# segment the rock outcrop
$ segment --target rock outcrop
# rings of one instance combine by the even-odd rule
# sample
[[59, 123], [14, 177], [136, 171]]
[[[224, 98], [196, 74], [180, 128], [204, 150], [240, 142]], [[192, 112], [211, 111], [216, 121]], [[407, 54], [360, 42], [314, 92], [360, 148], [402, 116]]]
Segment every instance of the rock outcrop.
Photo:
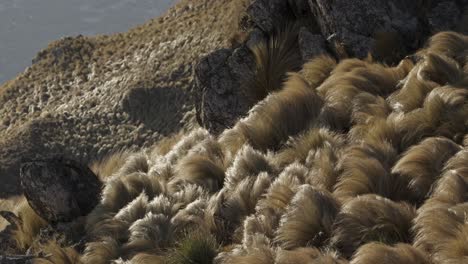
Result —
[[[253, 103], [246, 100], [245, 89], [248, 76], [254, 76], [254, 73], [246, 74], [251, 68], [255, 69], [251, 62], [255, 62], [251, 55], [244, 51], [273, 32], [277, 26], [295, 22], [301, 25], [298, 36], [300, 51], [304, 61], [323, 53], [328, 53], [340, 59], [350, 57], [366, 58], [369, 53], [373, 59], [388, 64], [394, 64], [420, 47], [430, 35], [443, 30], [454, 30], [464, 33], [468, 32], [468, 5], [466, 1], [458, 0], [434, 1], [413, 1], [395, 0], [391, 1], [351, 0], [328, 1], [324, 0], [292, 0], [288, 1], [278, 0], [256, 0], [247, 9], [246, 25], [247, 41], [238, 48], [215, 51], [201, 60], [196, 69], [198, 98], [195, 102], [197, 106], [197, 116], [201, 125], [214, 133], [218, 133], [224, 129], [233, 125], [235, 121], [244, 116]], [[235, 63], [239, 54], [243, 54], [242, 61], [247, 63]]]
[[205, 0], [199, 1], [183, 0], [165, 14], [127, 32], [108, 36], [87, 37], [83, 36], [65, 38], [52, 43], [37, 55], [31, 66], [14, 79], [0, 87], [0, 183], [0, 197], [19, 193], [19, 167], [22, 160], [42, 159], [59, 155], [85, 163], [121, 149], [146, 147], [152, 145], [162, 137], [197, 125], [194, 117], [193, 94], [193, 66], [203, 55], [218, 49], [229, 46], [229, 39], [236, 30], [240, 15], [245, 9], [247, 0]]
[[[124, 115], [127, 124], [138, 125], [137, 135], [128, 141], [130, 145], [149, 144], [150, 132], [165, 134], [172, 122], [181, 119], [180, 126], [186, 128], [189, 114], [167, 113], [163, 116], [153, 116], [152, 112], [175, 110], [174, 100], [196, 104], [198, 121], [210, 131], [200, 128], [168, 142], [163, 147], [131, 154], [118, 153], [98, 166], [110, 169], [98, 205], [85, 217], [70, 223], [65, 223], [87, 212], [94, 206], [101, 185], [90, 170], [66, 159], [38, 161], [25, 164], [20, 171], [25, 194], [35, 212], [49, 221], [50, 227], [38, 226], [20, 253], [58, 252], [62, 259], [79, 259], [84, 263], [168, 262], [249, 263], [257, 260], [266, 263], [311, 263], [325, 261], [358, 263], [379, 260], [383, 263], [427, 263], [447, 259], [455, 263], [466, 259], [467, 168], [468, 64], [468, 36], [451, 32], [436, 33], [415, 56], [404, 57], [396, 67], [381, 64], [406, 55], [419, 39], [453, 22], [431, 20], [425, 11], [446, 13], [453, 8], [422, 2], [379, 2], [383, 11], [368, 1], [336, 1], [256, 0], [247, 10], [248, 16], [240, 19], [246, 38], [230, 47], [218, 49], [200, 60], [194, 71], [195, 90], [177, 90], [177, 85], [154, 89], [144, 79], [125, 90], [113, 81], [118, 91], [96, 99], [119, 98], [109, 101], [116, 111], [102, 112], [104, 122], [85, 130], [90, 134], [108, 127], [112, 135], [113, 118]], [[285, 24], [295, 21], [292, 45], [286, 45], [302, 63], [319, 54], [326, 53], [336, 57], [321, 56], [305, 64], [299, 74], [291, 74], [281, 91], [267, 89], [265, 101], [257, 102], [248, 93], [254, 79], [259, 76], [258, 55], [252, 47], [263, 41], [270, 41], [277, 24]], [[79, 127], [82, 118], [96, 118], [85, 109], [65, 114], [63, 120], [44, 114], [17, 130], [22, 145], [5, 146], [11, 157], [20, 160], [30, 156], [56, 156], [55, 150], [92, 152], [96, 149], [63, 144], [76, 134], [65, 134], [60, 126]], [[344, 18], [362, 18], [368, 22], [368, 32], [359, 30], [367, 24], [360, 20], [350, 34], [336, 15], [338, 8], [346, 8]], [[28, 218], [0, 212], [11, 224], [3, 234], [15, 231]], [[280, 83], [287, 69], [299, 70], [293, 66], [268, 71], [264, 76], [276, 78], [272, 85]], [[72, 237], [57, 245], [59, 249], [48, 249], [41, 240], [57, 242], [56, 237]], [[96, 138], [99, 151], [105, 153], [108, 137], [103, 133]], [[404, 29], [391, 30], [398, 25], [412, 29], [421, 27], [421, 35], [405, 35]], [[405, 7], [417, 13], [407, 16], [398, 10]], [[465, 24], [456, 22], [451, 26], [463, 32]], [[101, 109], [106, 102], [95, 101], [93, 107]], [[345, 60], [348, 56], [367, 57], [363, 60]], [[72, 98], [71, 104], [61, 105], [65, 110], [77, 104]], [[466, 6], [466, 1], [452, 1], [459, 7]], [[213, 136], [234, 123], [234, 127], [223, 131], [220, 137]], [[52, 52], [52, 58], [63, 56], [59, 52]], [[60, 58], [50, 65], [60, 65]], [[378, 19], [383, 13], [390, 18]], [[96, 137], [83, 137], [83, 142]], [[352, 16], [360, 10], [362, 16]], [[248, 111], [247, 117], [237, 122]], [[467, 16], [460, 14], [458, 20]]]
[[[51, 44], [34, 58], [33, 65], [22, 74], [0, 87], [0, 196], [19, 192], [19, 165], [22, 159], [33, 159], [59, 155], [85, 163], [120, 149], [150, 146], [162, 137], [200, 124], [215, 134], [233, 125], [235, 121], [244, 116], [254, 103], [247, 95], [248, 83], [255, 74], [255, 60], [250, 51], [251, 47], [264, 40], [280, 25], [288, 21], [300, 22], [298, 41], [303, 62], [319, 54], [328, 53], [340, 58], [351, 56], [364, 57], [370, 53], [374, 59], [391, 64], [420, 46], [427, 36], [441, 30], [449, 29], [467, 32], [467, 2], [463, 0], [425, 1], [369, 1], [275, 0], [237, 1], [219, 0], [188, 1], [184, 0], [163, 16], [122, 34], [93, 37], [68, 37]], [[231, 42], [240, 25], [243, 30], [240, 44], [232, 46]]]
[[86, 166], [72, 160], [52, 159], [54, 160], [33, 161], [25, 163], [21, 166], [21, 183], [24, 194], [27, 199], [30, 206], [40, 217], [50, 223], [65, 222], [69, 222], [81, 216], [87, 215], [96, 205], [99, 201], [102, 188], [102, 184], [96, 175]]

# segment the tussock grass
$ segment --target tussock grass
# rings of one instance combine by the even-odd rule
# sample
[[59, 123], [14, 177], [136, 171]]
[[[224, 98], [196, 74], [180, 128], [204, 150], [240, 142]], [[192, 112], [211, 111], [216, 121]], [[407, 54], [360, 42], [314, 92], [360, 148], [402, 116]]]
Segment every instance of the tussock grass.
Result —
[[[80, 259], [83, 263], [225, 263], [363, 263], [463, 263], [467, 257], [468, 172], [467, 137], [468, 125], [467, 38], [456, 33], [444, 32], [434, 36], [418, 55], [420, 60], [403, 59], [397, 66], [392, 67], [356, 59], [348, 59], [338, 62], [323, 55], [305, 64], [300, 73], [289, 74], [286, 82], [282, 81], [288, 61], [276, 68], [270, 63], [288, 59], [284, 47], [291, 45], [284, 36], [263, 47], [257, 57], [263, 68], [257, 70], [265, 89], [253, 91], [265, 97], [253, 107], [246, 117], [216, 137], [201, 129], [171, 138], [150, 150], [127, 154], [119, 153], [95, 164], [95, 169], [106, 178], [100, 204], [87, 216], [86, 247]], [[28, 222], [17, 234], [18, 243], [25, 251], [43, 222], [32, 215], [25, 218]], [[57, 262], [74, 263], [76, 254], [66, 248], [54, 249], [57, 255]], [[31, 214], [30, 208], [24, 207], [19, 215]], [[16, 209], [11, 203], [3, 201], [3, 207]]]
[[287, 78], [287, 73], [296, 71], [300, 69], [302, 62], [298, 47], [298, 36], [299, 26], [291, 23], [283, 27], [277, 28], [264, 39], [250, 48], [255, 58], [256, 66], [253, 79], [248, 84], [248, 90], [250, 98], [254, 102], [261, 100], [269, 94], [282, 88], [283, 84]]
[[219, 246], [215, 238], [211, 234], [207, 234], [203, 232], [193, 231], [187, 234], [178, 242], [176, 246], [173, 250], [168, 253], [167, 258], [167, 264], [212, 264], [214, 259], [219, 251]]

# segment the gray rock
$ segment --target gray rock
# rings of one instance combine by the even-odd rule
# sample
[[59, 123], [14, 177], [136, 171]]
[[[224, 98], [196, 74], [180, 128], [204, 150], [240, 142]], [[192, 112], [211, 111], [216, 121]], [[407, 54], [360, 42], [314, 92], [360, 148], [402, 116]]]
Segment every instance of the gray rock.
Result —
[[[307, 26], [301, 28], [298, 38], [298, 45], [303, 61], [307, 61], [313, 57], [327, 52], [327, 44], [333, 49], [338, 57], [354, 56], [364, 58], [380, 44], [373, 40], [375, 36], [383, 33], [385, 39], [380, 42], [394, 50], [402, 51], [394, 57], [406, 55], [408, 51], [415, 50], [428, 34], [427, 25], [419, 20], [421, 10], [417, 4], [401, 0], [388, 1], [384, 0], [356, 0], [352, 1], [346, 0], [327, 1], [323, 0], [256, 0], [248, 7], [247, 12], [251, 23], [250, 34], [247, 39], [246, 44], [235, 50], [227, 49], [218, 50], [202, 59], [195, 70], [196, 87], [198, 96], [196, 100], [197, 118], [200, 124], [212, 132], [219, 133], [224, 129], [233, 125], [241, 116], [245, 115], [253, 102], [248, 102], [243, 89], [245, 81], [251, 72], [248, 67], [254, 67], [254, 60], [246, 47], [250, 47], [263, 40], [265, 36], [279, 26], [283, 26], [292, 18]], [[380, 59], [381, 54], [374, 53], [372, 57]], [[312, 22], [305, 20], [307, 16], [311, 17]], [[388, 35], [392, 38], [390, 42], [386, 39]], [[394, 51], [390, 50], [392, 56]]]
[[89, 213], [95, 206], [99, 200], [102, 184], [93, 172], [89, 168], [71, 160], [55, 159], [36, 161], [23, 163], [20, 170], [21, 184], [24, 194], [33, 210], [44, 219], [52, 223], [59, 222], [67, 222]]
[[196, 100], [197, 119], [199, 123], [211, 132], [216, 134], [233, 125], [238, 118], [246, 113], [251, 105], [243, 89], [244, 85], [252, 74], [255, 62], [253, 56], [245, 45], [235, 50], [223, 49], [219, 50], [210, 54], [201, 60], [196, 67], [195, 72], [196, 90], [195, 94]]
[[449, 30], [454, 28], [459, 20], [460, 14], [461, 16], [460, 8], [454, 1], [449, 0], [447, 1], [443, 1], [437, 4], [432, 8], [428, 14], [428, 21], [430, 25], [432, 32], [435, 32]]
[[[427, 28], [420, 19], [421, 6], [418, 6], [417, 1], [393, 0], [395, 1], [379, 0], [338, 0], [334, 1], [322, 0], [309, 0], [310, 7], [317, 20], [323, 36], [329, 40], [334, 48], [344, 46], [348, 55], [363, 58], [367, 56], [368, 52], [372, 50], [375, 43], [373, 39], [379, 34], [396, 34], [403, 44], [405, 50], [401, 53], [406, 53], [419, 47], [424, 38], [427, 34]], [[338, 55], [341, 52], [336, 49]]]
[[260, 28], [254, 28], [250, 33], [246, 42], [246, 45], [250, 48], [254, 47], [256, 45], [262, 41], [264, 41], [266, 37], [264, 32], [259, 29]]
[[256, 0], [248, 7], [247, 12], [249, 14], [250, 18], [255, 25], [265, 32], [271, 32], [275, 27], [278, 22], [283, 21], [288, 16], [288, 12], [284, 12], [289, 10], [288, 1], [282, 0]]
[[308, 0], [288, 0], [287, 2], [289, 3], [289, 7], [296, 18], [306, 17], [310, 17], [311, 15], [311, 11], [309, 7]]
[[326, 48], [326, 41], [321, 34], [314, 34], [304, 27], [302, 27], [299, 32], [298, 38], [300, 51], [301, 51], [302, 60], [307, 61], [316, 56], [327, 53]]
[[[249, 49], [265, 39], [265, 37], [279, 27], [285, 27], [290, 20], [301, 20], [304, 25], [315, 24], [303, 21], [313, 20], [307, 0], [256, 0], [247, 8], [246, 15], [241, 22], [241, 28], [249, 33], [246, 42], [234, 49], [223, 49], [215, 51], [201, 60], [196, 67], [195, 72], [196, 92], [195, 100], [198, 123], [216, 135], [224, 129], [232, 126], [240, 117], [244, 116], [255, 102], [248, 98], [245, 88], [254, 71], [255, 61]], [[323, 53], [325, 49], [325, 42], [323, 38], [310, 32], [311, 28], [305, 28], [300, 41], [302, 46], [300, 51], [304, 61], [316, 55]]]
[[308, 4], [308, 0], [256, 0], [251, 3], [247, 10], [247, 13], [253, 25], [265, 32], [272, 32], [276, 27], [285, 25], [288, 21], [304, 19], [314, 21], [312, 14]]

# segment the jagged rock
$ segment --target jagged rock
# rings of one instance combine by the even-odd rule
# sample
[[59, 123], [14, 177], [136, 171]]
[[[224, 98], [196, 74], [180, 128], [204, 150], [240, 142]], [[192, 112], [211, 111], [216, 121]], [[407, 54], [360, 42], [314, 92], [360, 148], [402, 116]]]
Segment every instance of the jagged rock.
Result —
[[287, 16], [291, 14], [286, 11], [290, 10], [288, 5], [288, 1], [282, 0], [256, 0], [248, 7], [247, 12], [249, 14], [250, 18], [255, 25], [265, 32], [270, 32], [274, 29], [276, 24], [281, 21], [284, 21]]
[[212, 53], [207, 56], [200, 61], [195, 70], [196, 84], [196, 99], [197, 119], [200, 124], [215, 134], [234, 124], [236, 120], [247, 112], [250, 106], [247, 96], [243, 88], [245, 83], [252, 74], [254, 65], [254, 59], [247, 47], [244, 45], [233, 51], [229, 49], [222, 49]]
[[258, 28], [255, 28], [250, 32], [247, 41], [246, 39], [246, 43], [247, 47], [253, 47], [259, 43], [260, 42], [265, 40], [265, 36], [266, 37], [264, 32]]
[[[200, 60], [195, 69], [196, 93], [195, 103], [198, 123], [213, 133], [216, 134], [233, 125], [238, 119], [246, 114], [254, 102], [247, 96], [246, 86], [254, 71], [255, 61], [249, 49], [261, 41], [265, 41], [265, 37], [279, 27], [284, 27], [288, 21], [296, 19], [306, 20], [308, 19], [313, 21], [307, 0], [257, 0], [252, 2], [246, 11], [248, 19], [244, 17], [241, 23], [241, 28], [249, 33], [245, 43], [236, 49], [223, 49], [215, 51]], [[324, 53], [324, 40], [310, 31], [314, 32], [313, 28], [305, 28], [300, 38], [301, 54], [304, 61], [315, 55]], [[315, 24], [302, 21], [304, 25]]]
[[[429, 3], [431, 1], [379, 0], [256, 0], [246, 9], [247, 16], [242, 19], [241, 28], [250, 33], [244, 45], [239, 49], [223, 49], [215, 51], [202, 59], [195, 69], [197, 122], [212, 132], [217, 133], [225, 128], [232, 126], [234, 122], [247, 113], [250, 103], [246, 103], [243, 81], [250, 75], [240, 75], [235, 72], [249, 73], [248, 67], [253, 64], [253, 60], [246, 51], [245, 46], [251, 47], [263, 39], [276, 28], [284, 26], [288, 20], [294, 20], [302, 25], [298, 38], [300, 52], [304, 62], [318, 55], [331, 52], [338, 58], [354, 57], [365, 58], [370, 53], [375, 60], [390, 64], [396, 63], [402, 58], [419, 48], [436, 29], [454, 29], [456, 23], [460, 23], [460, 11], [467, 0], [445, 0], [439, 3]], [[244, 54], [244, 58], [235, 59], [236, 55]], [[247, 63], [233, 63], [233, 61], [243, 61]]]
[[21, 184], [25, 195], [31, 208], [42, 218], [50, 222], [67, 222], [73, 220], [78, 217], [88, 214], [95, 206], [99, 200], [102, 184], [96, 176], [89, 168], [71, 160], [55, 159], [27, 162], [22, 165], [20, 170]]
[[303, 61], [307, 61], [311, 59], [316, 56], [327, 53], [326, 48], [326, 41], [321, 34], [314, 34], [304, 27], [302, 27], [299, 32], [298, 38], [299, 46], [301, 54]]
[[[421, 17], [421, 13], [424, 9], [424, 5], [419, 5], [419, 1], [393, 0], [395, 1], [381, 0], [338, 0], [334, 1], [322, 0], [309, 0], [310, 7], [320, 27], [323, 36], [329, 40], [338, 55], [340, 54], [339, 48], [344, 48], [347, 55], [362, 58], [366, 57], [368, 52], [372, 51], [375, 43], [374, 39], [380, 35], [386, 36], [390, 35], [395, 38], [396, 42], [403, 43], [401, 54], [405, 54], [419, 47], [424, 39], [430, 32]], [[398, 44], [396, 48], [401, 48]]]
[[290, 23], [294, 20], [308, 20], [314, 24], [315, 22], [308, 4], [308, 0], [256, 0], [251, 3], [247, 10], [252, 25], [260, 29], [264, 32], [272, 32], [277, 26], [283, 26], [287, 23]]
[[290, 3], [289, 4], [289, 7], [296, 18], [309, 17], [310, 19], [311, 15], [311, 11], [309, 7], [308, 0], [290, 0], [286, 2]]
[[438, 3], [432, 8], [428, 14], [428, 21], [430, 25], [433, 32], [448, 30], [453, 29], [456, 25], [458, 21], [461, 14], [461, 8], [453, 1], [449, 0], [447, 1], [442, 1]]

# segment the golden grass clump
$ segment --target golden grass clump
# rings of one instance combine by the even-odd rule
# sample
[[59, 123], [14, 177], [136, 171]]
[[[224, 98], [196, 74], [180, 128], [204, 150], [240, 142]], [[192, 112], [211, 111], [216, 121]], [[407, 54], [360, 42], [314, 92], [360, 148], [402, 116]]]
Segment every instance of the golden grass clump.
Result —
[[430, 198], [419, 208], [417, 218], [415, 219], [413, 228], [415, 235], [415, 246], [433, 257], [434, 260], [441, 263], [452, 263], [463, 262], [466, 258], [466, 253], [468, 249], [466, 241], [466, 215], [468, 212], [468, 198], [466, 194], [468, 191], [468, 151], [465, 149], [460, 151], [450, 159], [447, 162], [443, 170], [442, 176], [437, 182]]
[[320, 55], [310, 60], [304, 64], [300, 72], [301, 75], [312, 88], [316, 88], [327, 79], [337, 64], [336, 60], [329, 56], [325, 55]]
[[[17, 205], [25, 198], [22, 196], [15, 196], [7, 199], [0, 199], [0, 211], [15, 212], [15, 210], [17, 207]], [[9, 224], [7, 220], [0, 217], [0, 231], [4, 229]]]
[[288, 141], [282, 149], [274, 158], [275, 162], [281, 169], [294, 162], [305, 164], [308, 157], [314, 155], [324, 149], [329, 149], [338, 156], [345, 143], [344, 138], [340, 135], [333, 132], [327, 129], [312, 128], [299, 136]]
[[373, 241], [380, 242], [391, 245], [398, 242], [407, 243], [412, 243], [411, 229], [412, 221], [416, 215], [415, 208], [405, 203], [397, 203], [377, 195], [362, 195], [351, 200], [342, 206], [341, 210], [336, 217], [330, 241], [330, 246], [336, 249], [345, 257], [350, 258], [360, 246]]
[[251, 100], [254, 102], [261, 100], [269, 94], [282, 88], [283, 83], [287, 78], [287, 73], [299, 70], [302, 64], [302, 59], [298, 47], [298, 32], [299, 26], [292, 24], [280, 29], [276, 29], [263, 40], [253, 45], [250, 49], [255, 59], [256, 67], [253, 78], [248, 85], [248, 90]]
[[285, 84], [283, 89], [275, 93], [271, 94], [251, 109], [248, 116], [240, 121], [230, 130], [225, 131], [221, 136], [220, 142], [228, 147], [237, 151], [243, 144], [248, 143], [256, 149], [264, 151], [271, 149], [278, 149], [289, 137], [297, 134], [304, 129], [310, 126], [318, 115], [322, 104], [322, 100], [314, 90], [297, 74], [291, 74]]
[[393, 246], [373, 242], [364, 245], [358, 249], [351, 262], [351, 264], [372, 264], [376, 263], [387, 264], [392, 264], [396, 263], [403, 264], [432, 264], [430, 258], [421, 251], [408, 244], [399, 243]]
[[[319, 56], [307, 62], [298, 73], [286, 73], [300, 70], [296, 65], [296, 33], [284, 31], [253, 48], [257, 60], [255, 100], [260, 100], [247, 115], [217, 137], [201, 128], [163, 140], [151, 148], [138, 152], [118, 152], [93, 164], [92, 169], [105, 182], [100, 202], [86, 218], [85, 252], [77, 252], [53, 242], [42, 244], [44, 251], [53, 255], [46, 263], [275, 263], [282, 264], [305, 263], [383, 263], [465, 263], [468, 255], [468, 226], [466, 222], [468, 211], [468, 115], [467, 37], [453, 32], [443, 32], [432, 37], [424, 49], [393, 67], [374, 63], [370, 60], [348, 59], [338, 61], [326, 56]], [[18, 214], [23, 223], [13, 236], [21, 250], [26, 251], [45, 222], [35, 215], [24, 199], [15, 207], [11, 201], [0, 201], [0, 207]]]
[[32, 262], [35, 264], [85, 264], [80, 260], [81, 256], [75, 249], [71, 248], [64, 248], [60, 246], [57, 242], [53, 241], [49, 241], [46, 245], [41, 245], [41, 252], [45, 257], [37, 259]]
[[211, 264], [217, 255], [219, 250], [219, 246], [216, 240], [212, 235], [197, 231], [192, 231], [187, 234], [179, 241], [174, 249], [168, 253], [166, 263], [169, 264], [190, 264], [194, 263], [201, 264]]
[[92, 242], [88, 243], [86, 248], [80, 260], [84, 263], [88, 263], [105, 264], [110, 262], [111, 260], [118, 259], [121, 254], [120, 248], [119, 247], [117, 241], [110, 238], [106, 238], [100, 241]]
[[421, 50], [420, 53], [425, 53], [430, 52], [432, 53], [446, 56], [446, 57], [455, 59], [459, 63], [464, 64], [466, 59], [464, 57], [466, 54], [466, 48], [468, 44], [468, 36], [464, 35], [454, 32], [447, 31], [438, 33], [431, 37], [428, 42], [426, 48]]
[[125, 151], [121, 151], [112, 154], [105, 157], [100, 160], [94, 162], [90, 165], [90, 169], [94, 172], [94, 174], [98, 176], [101, 181], [104, 181], [111, 176], [117, 172], [123, 165], [132, 153]]
[[336, 252], [322, 252], [318, 249], [313, 247], [305, 247], [303, 248], [299, 248], [292, 250], [280, 250], [277, 252], [276, 261], [275, 263], [284, 264], [296, 264], [294, 263], [303, 264], [311, 263], [330, 264], [345, 264], [349, 263], [344, 259], [340, 258]]
[[183, 138], [184, 134], [185, 133], [180, 132], [173, 135], [164, 138], [157, 142], [152, 148], [152, 156], [156, 154], [159, 155], [165, 155]]
[[393, 111], [406, 113], [421, 107], [427, 94], [433, 89], [437, 87], [437, 83], [432, 82], [419, 78], [418, 73], [422, 66], [420, 63], [411, 70], [406, 78], [402, 80], [400, 84], [401, 88], [390, 95], [387, 99]]
[[466, 128], [467, 124], [466, 117], [468, 113], [468, 107], [467, 96], [454, 91], [447, 93], [441, 93], [438, 89], [427, 96], [422, 107], [414, 110], [406, 114], [394, 116], [397, 132], [401, 139], [401, 143], [400, 149], [404, 150], [413, 145], [418, 143], [426, 137], [435, 136], [442, 136], [450, 139], [460, 144], [466, 132]]
[[461, 147], [450, 140], [445, 138], [436, 138], [432, 137], [424, 140], [419, 144], [412, 147], [404, 153], [402, 157], [395, 165], [392, 169], [392, 173], [397, 175], [401, 180], [407, 184], [411, 201], [419, 204], [424, 201], [429, 194], [433, 183], [438, 180], [440, 174], [445, 165], [445, 162], [448, 160], [459, 151], [461, 150]]
[[230, 167], [226, 171], [226, 178], [224, 184], [225, 189], [229, 191], [234, 189], [244, 179], [252, 176], [256, 176], [262, 172], [275, 173], [277, 170], [270, 159], [264, 154], [260, 152], [255, 150], [251, 147], [249, 145], [245, 145], [238, 153]]
[[328, 238], [329, 238], [334, 220], [339, 210], [339, 204], [329, 192], [313, 188], [309, 185], [305, 185], [300, 187], [298, 191], [287, 208], [287, 212], [283, 215], [276, 233], [275, 242], [285, 249], [292, 249], [300, 247], [311, 246], [321, 247]]
[[203, 156], [197, 155], [192, 155], [182, 159], [178, 165], [175, 180], [170, 183], [175, 185], [192, 184], [196, 184], [200, 186], [213, 193], [221, 189], [224, 181], [225, 175], [223, 168], [218, 165], [208, 158]]
[[339, 162], [339, 166], [341, 171], [338, 181], [334, 187], [334, 195], [342, 201], [346, 201], [360, 195], [369, 194], [377, 194], [384, 197], [397, 200], [401, 200], [406, 198], [406, 191], [402, 182], [396, 176], [391, 173], [391, 168], [396, 161], [398, 156], [396, 151], [388, 142], [383, 141], [370, 144], [367, 143], [351, 146], [344, 150], [344, 154]]

